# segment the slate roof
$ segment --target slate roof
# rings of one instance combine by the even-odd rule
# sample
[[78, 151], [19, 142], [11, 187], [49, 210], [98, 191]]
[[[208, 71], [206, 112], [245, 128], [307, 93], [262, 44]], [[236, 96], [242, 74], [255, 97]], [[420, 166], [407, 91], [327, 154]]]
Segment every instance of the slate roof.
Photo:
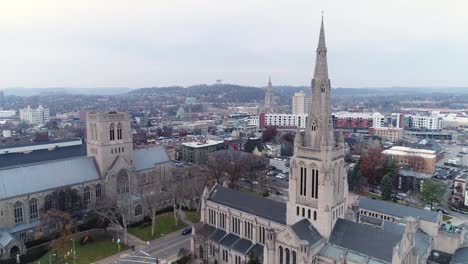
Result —
[[231, 233], [224, 237], [220, 242], [220, 244], [226, 247], [230, 248], [239, 240], [239, 236], [236, 235]]
[[263, 245], [259, 244], [255, 244], [247, 253], [246, 255], [250, 256], [251, 255], [258, 257], [259, 259], [263, 259], [263, 255], [264, 249]]
[[305, 219], [304, 219], [300, 221], [291, 226], [292, 229], [298, 237], [302, 240], [308, 241], [310, 246], [322, 239], [321, 235], [319, 233], [310, 222], [309, 220]]
[[226, 234], [226, 232], [220, 229], [215, 229], [217, 230], [213, 233], [209, 235], [209, 239], [216, 242], [220, 242], [220, 241]]
[[392, 257], [393, 247], [401, 241], [404, 231], [404, 226], [399, 224], [385, 222], [383, 229], [373, 227], [369, 225], [356, 223], [348, 220], [338, 219], [334, 227], [330, 236], [329, 243], [360, 253], [382, 260], [392, 263]]
[[464, 264], [468, 263], [468, 247], [463, 247], [465, 248], [460, 248], [455, 251], [451, 259], [450, 264]]
[[150, 169], [154, 167], [158, 164], [171, 161], [168, 154], [163, 146], [153, 146], [155, 147], [150, 147], [138, 149], [135, 149], [133, 153], [133, 158], [135, 169], [139, 171]]
[[12, 167], [0, 169], [0, 200], [27, 194], [54, 189], [59, 187], [73, 185], [90, 181], [99, 180], [100, 178], [94, 158], [82, 157], [73, 158], [34, 164], [18, 167]]
[[7, 232], [3, 230], [0, 230], [0, 247], [6, 247], [13, 239], [13, 237]]
[[372, 199], [365, 197], [359, 197], [358, 201], [358, 205], [360, 209], [366, 209], [372, 211], [386, 214], [396, 216], [402, 218], [409, 216], [419, 219], [431, 222], [436, 223], [438, 219], [438, 212], [431, 211], [400, 205], [396, 203], [377, 200]]
[[6, 167], [17, 166], [34, 163], [40, 162], [51, 161], [55, 160], [75, 157], [86, 156], [87, 153], [85, 144], [81, 145], [57, 148], [52, 150], [36, 150], [27, 154], [19, 153], [3, 154], [0, 158], [0, 169]]
[[230, 189], [217, 185], [210, 194], [209, 200], [248, 213], [267, 219], [274, 221], [281, 224], [286, 224], [286, 204], [284, 203], [261, 197], [244, 192]]
[[246, 254], [251, 247], [252, 246], [252, 242], [250, 240], [244, 239], [239, 239], [237, 243], [233, 246], [233, 249], [244, 254]]

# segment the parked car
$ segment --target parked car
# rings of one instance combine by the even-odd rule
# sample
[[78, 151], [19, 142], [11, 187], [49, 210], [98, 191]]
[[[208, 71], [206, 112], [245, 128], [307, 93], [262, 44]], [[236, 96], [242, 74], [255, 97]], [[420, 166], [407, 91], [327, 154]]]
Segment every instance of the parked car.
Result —
[[437, 212], [442, 212], [444, 214], [449, 214], [448, 211], [445, 210], [441, 208], [439, 208], [438, 207]]
[[182, 232], [182, 235], [188, 235], [192, 233], [192, 229], [190, 226], [189, 228], [185, 228]]

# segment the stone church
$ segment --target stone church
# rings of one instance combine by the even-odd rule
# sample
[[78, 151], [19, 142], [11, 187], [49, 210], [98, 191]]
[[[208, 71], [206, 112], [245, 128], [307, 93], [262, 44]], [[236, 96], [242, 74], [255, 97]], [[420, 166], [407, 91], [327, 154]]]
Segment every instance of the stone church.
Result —
[[202, 212], [201, 223], [193, 229], [191, 249], [196, 259], [204, 259], [203, 263], [229, 263], [238, 264], [245, 263], [251, 258], [257, 257], [266, 264], [364, 263], [381, 264], [391, 264], [403, 263], [407, 264], [424, 263], [433, 249], [451, 253], [464, 244], [463, 237], [459, 234], [447, 235], [440, 230], [441, 222], [441, 214], [391, 203], [369, 199], [362, 197], [354, 201], [348, 201], [347, 174], [344, 159], [344, 141], [342, 132], [335, 137], [333, 127], [330, 98], [331, 87], [328, 71], [324, 24], [322, 19], [316, 56], [315, 70], [311, 84], [313, 100], [305, 132], [296, 131], [294, 154], [291, 161], [289, 177], [289, 196], [286, 204], [217, 185], [210, 189], [206, 188], [202, 197]]
[[[115, 200], [120, 195], [129, 195], [131, 199], [131, 221], [137, 221], [142, 220], [145, 214], [144, 198], [145, 194], [157, 191], [160, 186], [160, 182], [171, 178], [173, 164], [163, 146], [157, 146], [138, 149], [133, 149], [130, 118], [127, 112], [88, 112], [87, 117], [87, 136], [86, 149], [78, 151], [72, 148], [54, 149], [23, 154], [24, 153], [2, 155], [2, 159], [14, 159], [24, 163], [0, 168], [0, 259], [6, 259], [26, 252], [25, 243], [38, 238], [56, 234], [59, 224], [51, 219], [44, 223], [41, 217], [47, 210], [55, 208], [61, 210], [65, 201], [66, 191], [73, 193], [77, 203], [81, 203], [80, 214], [73, 214], [73, 222], [77, 225], [82, 224], [86, 219], [87, 212], [91, 212], [93, 207], [99, 199]], [[161, 197], [160, 208], [170, 207], [169, 197]]]

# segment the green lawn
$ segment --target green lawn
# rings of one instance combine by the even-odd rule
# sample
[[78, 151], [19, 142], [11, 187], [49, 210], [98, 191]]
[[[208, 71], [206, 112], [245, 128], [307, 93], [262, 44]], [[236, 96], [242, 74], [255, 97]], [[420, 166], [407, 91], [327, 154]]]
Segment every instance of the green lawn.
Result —
[[[76, 255], [76, 264], [88, 264], [90, 263], [118, 253], [118, 247], [116, 243], [112, 241], [112, 236], [98, 237], [91, 235], [94, 240], [93, 242], [89, 242], [84, 245], [80, 245], [79, 238], [75, 241]], [[62, 253], [62, 251], [58, 252], [57, 256], [52, 256], [52, 263], [73, 263], [73, 259], [68, 256], [66, 260], [64, 257], [67, 251], [72, 249], [72, 243], [70, 240]], [[33, 263], [49, 263], [49, 254], [54, 254], [51, 252], [41, 258]], [[127, 248], [125, 244], [121, 243], [120, 248], [121, 251]]]
[[149, 241], [158, 238], [175, 231], [183, 228], [187, 226], [179, 219], [178, 223], [176, 226], [173, 212], [167, 212], [157, 216], [155, 230], [155, 236], [151, 236], [151, 225], [143, 227], [134, 227], [128, 228], [128, 232], [133, 235], [145, 241]]
[[185, 211], [185, 215], [187, 216], [187, 219], [193, 223], [196, 223], [200, 221], [200, 213], [196, 211]]
[[444, 213], [442, 221], [443, 220], [444, 221], [448, 221], [452, 219], [452, 217], [448, 215], [445, 215]]

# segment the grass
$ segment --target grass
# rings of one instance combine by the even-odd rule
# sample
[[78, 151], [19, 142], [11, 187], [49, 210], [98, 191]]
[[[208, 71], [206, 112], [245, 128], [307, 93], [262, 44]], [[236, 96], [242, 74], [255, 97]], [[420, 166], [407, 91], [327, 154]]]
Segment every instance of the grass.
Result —
[[[112, 241], [112, 236], [103, 236], [99, 237], [92, 235], [91, 236], [94, 240], [93, 242], [89, 242], [84, 245], [80, 245], [78, 238], [75, 242], [76, 256], [76, 264], [88, 264], [112, 255], [118, 253], [118, 247], [116, 243]], [[56, 256], [52, 256], [52, 263], [73, 263], [72, 258], [68, 257], [65, 259], [64, 257], [67, 251], [72, 250], [72, 243], [73, 242], [69, 241], [63, 250], [58, 251]], [[49, 252], [40, 259], [33, 263], [49, 263], [49, 255], [53, 254], [55, 253]], [[120, 248], [121, 251], [126, 249], [127, 247], [125, 244], [121, 243]]]
[[453, 218], [451, 216], [447, 215], [444, 214], [442, 219], [444, 222], [447, 221], [451, 220]]
[[151, 225], [145, 226], [140, 226], [128, 228], [128, 232], [133, 235], [145, 241], [149, 241], [163, 236], [188, 226], [179, 219], [177, 226], [174, 218], [173, 212], [168, 212], [156, 216], [155, 236], [151, 236]]
[[196, 223], [200, 221], [200, 213], [196, 211], [185, 211], [185, 214], [188, 220], [193, 223]]

